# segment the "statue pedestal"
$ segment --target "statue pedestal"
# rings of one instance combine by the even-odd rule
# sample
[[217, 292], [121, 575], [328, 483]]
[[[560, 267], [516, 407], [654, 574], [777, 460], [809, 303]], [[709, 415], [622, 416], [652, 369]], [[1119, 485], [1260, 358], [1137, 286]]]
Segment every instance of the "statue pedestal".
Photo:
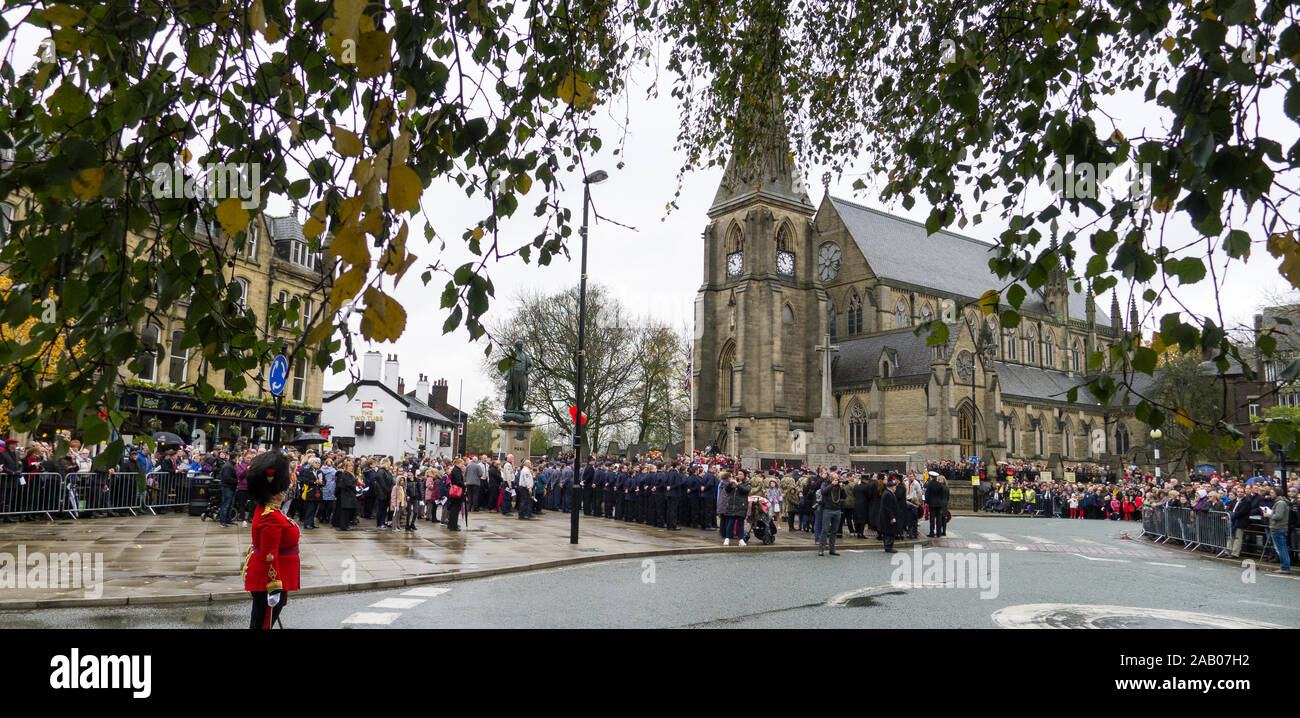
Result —
[[847, 443], [844, 439], [839, 420], [833, 417], [814, 418], [814, 428], [812, 440], [808, 442], [807, 466], [815, 468], [819, 465], [827, 468], [834, 466], [843, 468], [850, 465], [850, 458]]
[[531, 449], [531, 436], [534, 425], [530, 422], [522, 422], [504, 421], [498, 424], [503, 433], [502, 438], [502, 455], [514, 455], [516, 469], [521, 465], [523, 460], [530, 457]]

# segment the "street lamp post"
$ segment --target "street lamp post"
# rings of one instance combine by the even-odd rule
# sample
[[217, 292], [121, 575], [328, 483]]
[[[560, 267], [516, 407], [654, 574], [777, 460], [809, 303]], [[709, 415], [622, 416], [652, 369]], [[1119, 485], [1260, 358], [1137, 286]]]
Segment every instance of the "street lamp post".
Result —
[[609, 177], [604, 170], [597, 170], [584, 178], [583, 215], [581, 229], [581, 254], [578, 339], [576, 363], [575, 412], [573, 437], [574, 459], [574, 474], [572, 486], [570, 544], [577, 544], [579, 535], [579, 521], [581, 497], [581, 470], [582, 466], [581, 447], [583, 404], [584, 363], [585, 353], [585, 294], [587, 270], [588, 219], [590, 200], [590, 186], [604, 181]]
[[1158, 486], [1161, 478], [1159, 444], [1159, 440], [1162, 436], [1161, 430], [1157, 428], [1151, 430], [1149, 434], [1153, 441], [1153, 446], [1155, 469], [1155, 477]]

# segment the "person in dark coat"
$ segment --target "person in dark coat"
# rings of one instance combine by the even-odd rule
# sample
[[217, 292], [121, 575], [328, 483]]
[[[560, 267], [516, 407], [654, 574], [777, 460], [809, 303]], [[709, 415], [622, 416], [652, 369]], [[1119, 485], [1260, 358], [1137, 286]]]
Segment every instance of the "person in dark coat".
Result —
[[868, 515], [870, 510], [872, 479], [863, 479], [853, 486], [854, 502], [853, 512], [857, 538], [864, 538], [864, 531], [868, 524]]
[[[453, 531], [461, 530], [458, 524], [462, 507], [465, 499], [465, 482], [464, 463], [463, 459], [457, 458], [449, 475], [450, 486], [461, 488], [459, 492], [449, 489], [448, 498], [446, 506], [447, 526], [448, 530]], [[452, 498], [451, 493], [460, 493], [458, 497]]]
[[876, 532], [875, 540], [884, 540], [880, 527], [880, 501], [885, 489], [885, 478], [876, 473], [868, 484], [867, 498], [868, 502], [867, 513], [868, 527]]
[[898, 552], [893, 548], [894, 538], [902, 529], [904, 525], [902, 512], [905, 506], [905, 495], [900, 498], [896, 489], [901, 485], [896, 475], [891, 475], [879, 500], [879, 510], [877, 515], [878, 527], [884, 543], [884, 551], [890, 553]]
[[946, 529], [946, 515], [949, 499], [948, 487], [939, 474], [932, 471], [930, 475], [930, 479], [925, 486], [925, 501], [929, 511], [929, 530], [928, 537], [940, 537], [945, 535]]
[[335, 494], [337, 503], [336, 510], [333, 517], [333, 526], [337, 529], [344, 531], [350, 531], [350, 525], [358, 507], [357, 494], [357, 477], [353, 474], [354, 462], [349, 458], [342, 465], [336, 476]]

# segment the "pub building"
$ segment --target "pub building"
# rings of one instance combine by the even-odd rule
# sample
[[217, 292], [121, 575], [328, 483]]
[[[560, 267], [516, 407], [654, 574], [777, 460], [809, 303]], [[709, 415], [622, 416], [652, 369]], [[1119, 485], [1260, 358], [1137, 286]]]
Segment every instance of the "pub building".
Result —
[[[133, 440], [129, 430], [133, 428], [143, 433], [165, 431], [179, 434], [197, 447], [208, 449], [223, 445], [271, 446], [274, 438], [277, 411], [273, 403], [256, 400], [219, 398], [206, 402], [184, 393], [127, 386], [121, 395], [120, 410], [131, 416], [123, 433]], [[288, 444], [299, 432], [319, 430], [319, 409], [293, 405], [287, 400], [280, 411], [282, 444]], [[182, 421], [188, 432], [176, 431]]]

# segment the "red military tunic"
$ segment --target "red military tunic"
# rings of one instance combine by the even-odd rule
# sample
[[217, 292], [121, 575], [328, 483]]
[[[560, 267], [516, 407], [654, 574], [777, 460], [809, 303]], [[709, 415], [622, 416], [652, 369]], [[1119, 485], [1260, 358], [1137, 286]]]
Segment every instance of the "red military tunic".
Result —
[[254, 513], [252, 528], [252, 551], [245, 579], [245, 591], [267, 591], [267, 582], [277, 580], [281, 582], [284, 591], [298, 590], [300, 564], [299, 547], [300, 529], [276, 508], [259, 507]]

